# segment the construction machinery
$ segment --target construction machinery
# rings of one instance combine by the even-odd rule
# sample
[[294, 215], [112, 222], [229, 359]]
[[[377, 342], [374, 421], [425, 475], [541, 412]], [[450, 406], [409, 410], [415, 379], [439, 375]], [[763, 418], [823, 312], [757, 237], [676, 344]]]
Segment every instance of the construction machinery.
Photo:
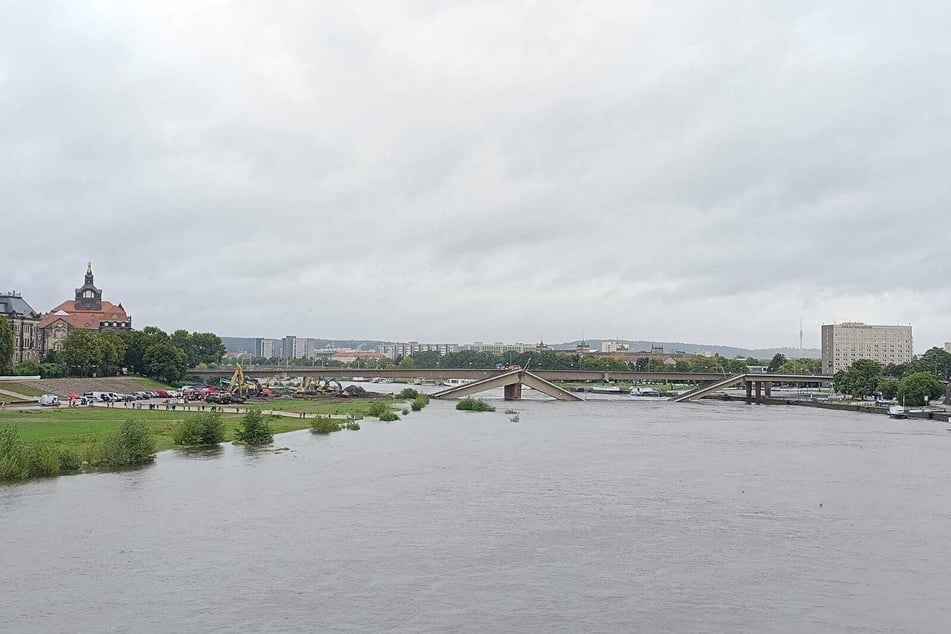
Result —
[[245, 398], [252, 396], [271, 396], [272, 392], [269, 388], [270, 378], [263, 385], [255, 379], [246, 376], [240, 363], [236, 363], [234, 372], [224, 391], [233, 397], [237, 396]]
[[305, 395], [336, 394], [342, 392], [342, 386], [337, 380], [333, 379], [330, 380], [322, 378], [317, 378], [309, 377], [300, 387], [297, 391], [298, 394]]

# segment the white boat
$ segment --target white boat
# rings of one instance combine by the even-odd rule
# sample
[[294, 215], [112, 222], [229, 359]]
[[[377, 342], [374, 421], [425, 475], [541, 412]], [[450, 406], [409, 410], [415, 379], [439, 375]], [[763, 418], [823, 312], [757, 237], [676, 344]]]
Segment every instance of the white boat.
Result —
[[450, 387], [456, 387], [467, 384], [473, 382], [473, 379], [450, 378], [443, 381], [443, 385]]
[[888, 413], [889, 417], [893, 418], [900, 419], [908, 418], [909, 414], [909, 410], [903, 406], [899, 405], [893, 405], [888, 408]]
[[654, 400], [667, 398], [668, 396], [656, 389], [651, 389], [633, 388], [630, 393], [630, 398], [641, 399], [649, 399]]
[[594, 386], [586, 389], [589, 393], [604, 394], [621, 394], [621, 388], [617, 386]]

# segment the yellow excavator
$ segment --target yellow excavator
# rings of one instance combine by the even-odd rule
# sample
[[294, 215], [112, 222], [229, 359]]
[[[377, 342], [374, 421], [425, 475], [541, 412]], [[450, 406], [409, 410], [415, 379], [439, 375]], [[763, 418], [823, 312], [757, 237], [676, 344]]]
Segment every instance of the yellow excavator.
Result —
[[234, 372], [226, 389], [227, 393], [233, 397], [236, 395], [245, 398], [256, 395], [268, 396], [270, 391], [266, 386], [262, 387], [257, 381], [247, 379], [240, 363], [236, 363]]

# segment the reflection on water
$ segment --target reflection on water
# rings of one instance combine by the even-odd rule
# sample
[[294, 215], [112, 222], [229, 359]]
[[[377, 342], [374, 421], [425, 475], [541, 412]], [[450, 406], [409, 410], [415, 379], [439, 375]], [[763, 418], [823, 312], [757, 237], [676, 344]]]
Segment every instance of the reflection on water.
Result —
[[607, 398], [581, 403], [521, 401], [519, 424], [503, 413], [461, 413], [441, 401], [396, 423], [363, 422], [361, 431], [315, 436], [304, 430], [276, 438], [286, 453], [252, 451], [228, 444], [212, 450], [163, 452], [153, 466], [133, 471], [91, 474], [0, 486], [0, 587], [4, 587], [0, 631], [32, 632], [71, 631], [621, 631], [945, 631], [951, 612], [944, 597], [951, 557], [944, 544], [951, 529], [951, 473], [947, 468], [951, 439], [944, 424], [802, 408], [749, 406], [734, 403], [670, 404]]

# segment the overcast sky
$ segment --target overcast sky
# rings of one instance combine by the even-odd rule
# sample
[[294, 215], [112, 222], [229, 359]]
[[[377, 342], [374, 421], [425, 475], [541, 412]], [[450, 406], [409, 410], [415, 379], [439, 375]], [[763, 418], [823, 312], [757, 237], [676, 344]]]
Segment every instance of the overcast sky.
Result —
[[43, 312], [72, 296], [90, 259], [106, 299], [126, 306], [138, 328], [154, 325], [235, 336], [361, 338], [439, 342], [567, 340], [616, 337], [758, 347], [798, 346], [801, 317], [806, 347], [818, 347], [820, 324], [849, 320], [913, 325], [917, 352], [951, 340], [951, 238], [948, 203], [951, 186], [951, 2], [842, 0], [560, 2], [462, 1], [231, 2], [206, 0], [124, 2], [4, 1], [0, 32], [0, 204], [2, 215], [1, 282]]

